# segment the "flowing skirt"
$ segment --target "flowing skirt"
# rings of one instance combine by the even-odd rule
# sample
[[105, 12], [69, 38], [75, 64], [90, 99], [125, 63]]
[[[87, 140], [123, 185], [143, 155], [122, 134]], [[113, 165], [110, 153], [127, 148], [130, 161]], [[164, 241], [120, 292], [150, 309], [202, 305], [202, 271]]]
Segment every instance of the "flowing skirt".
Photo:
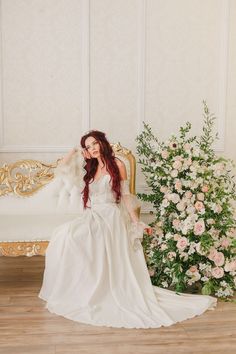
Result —
[[211, 296], [191, 294], [178, 294], [173, 291], [165, 289], [152, 285], [142, 247], [136, 250], [131, 247], [128, 230], [117, 205], [104, 203], [85, 210], [73, 220], [60, 225], [54, 230], [45, 255], [45, 268], [42, 287], [38, 296], [46, 302], [45, 306], [50, 312], [78, 322], [102, 326], [132, 328], [157, 328], [161, 326], [168, 326], [201, 314], [207, 310], [213, 310], [217, 303], [217, 299]]

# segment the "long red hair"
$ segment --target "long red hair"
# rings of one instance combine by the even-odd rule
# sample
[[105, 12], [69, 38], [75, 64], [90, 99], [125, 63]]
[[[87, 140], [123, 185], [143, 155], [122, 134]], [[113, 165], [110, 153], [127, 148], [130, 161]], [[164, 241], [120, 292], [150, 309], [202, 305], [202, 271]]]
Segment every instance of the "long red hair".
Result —
[[[103, 162], [107, 169], [107, 170], [111, 177], [112, 181], [112, 189], [116, 197], [116, 203], [120, 203], [121, 191], [121, 187], [120, 182], [121, 178], [120, 174], [119, 169], [115, 161], [115, 155], [108, 140], [107, 139], [105, 133], [97, 130], [90, 130], [86, 135], [82, 136], [80, 143], [82, 148], [85, 148], [85, 142], [88, 137], [92, 137], [96, 139], [100, 146], [100, 155]], [[91, 158], [89, 159], [85, 159], [85, 164], [83, 168], [85, 169], [86, 173], [83, 178], [84, 182], [85, 182], [85, 186], [81, 194], [83, 194], [83, 199], [84, 209], [88, 208], [87, 207], [87, 203], [89, 198], [89, 183], [94, 181], [94, 177], [96, 173], [98, 165], [98, 160], [95, 158]]]

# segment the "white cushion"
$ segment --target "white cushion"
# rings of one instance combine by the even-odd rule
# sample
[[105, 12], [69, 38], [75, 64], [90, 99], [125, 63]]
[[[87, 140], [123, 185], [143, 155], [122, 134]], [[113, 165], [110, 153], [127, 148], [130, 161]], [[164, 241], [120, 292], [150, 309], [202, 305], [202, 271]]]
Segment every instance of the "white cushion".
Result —
[[44, 186], [31, 196], [27, 197], [22, 197], [12, 194], [0, 197], [0, 215], [10, 215], [14, 214], [16, 215], [57, 214], [76, 214], [81, 210], [82, 206], [82, 200], [79, 188], [75, 185], [70, 185], [66, 183], [60, 178], [56, 178]]

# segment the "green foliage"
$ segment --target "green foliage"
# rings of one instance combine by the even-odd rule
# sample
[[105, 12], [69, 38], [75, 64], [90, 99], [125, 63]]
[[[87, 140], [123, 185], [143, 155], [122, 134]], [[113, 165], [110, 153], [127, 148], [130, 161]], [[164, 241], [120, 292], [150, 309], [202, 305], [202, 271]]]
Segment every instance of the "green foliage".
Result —
[[236, 225], [233, 202], [236, 198], [235, 187], [235, 178], [233, 172], [235, 165], [233, 161], [216, 155], [212, 146], [219, 134], [212, 134], [216, 117], [210, 113], [207, 104], [203, 100], [203, 127], [201, 136], [191, 136], [191, 123], [187, 122], [184, 126], [180, 127], [178, 135], [173, 135], [166, 141], [162, 142], [153, 134], [151, 126], [143, 121], [143, 131], [136, 137], [137, 145], [138, 162], [145, 177], [146, 183], [151, 193], [137, 193], [138, 197], [145, 202], [151, 202], [155, 211], [155, 219], [151, 225], [154, 231], [152, 236], [144, 237], [143, 246], [152, 281], [154, 285], [170, 288], [178, 292], [185, 291], [196, 285], [203, 294], [212, 294], [227, 300], [232, 297], [236, 286]]

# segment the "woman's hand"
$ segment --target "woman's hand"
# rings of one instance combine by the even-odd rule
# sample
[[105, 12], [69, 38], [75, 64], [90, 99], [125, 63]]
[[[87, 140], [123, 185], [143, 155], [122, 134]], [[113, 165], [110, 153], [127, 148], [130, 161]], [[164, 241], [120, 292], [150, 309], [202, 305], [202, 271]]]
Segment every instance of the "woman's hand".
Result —
[[58, 161], [58, 164], [65, 164], [69, 163], [71, 159], [74, 155], [75, 154], [76, 154], [78, 150], [75, 146], [73, 149], [69, 151], [66, 155], [56, 161]]
[[153, 228], [147, 225], [147, 224], [140, 220], [135, 218], [132, 222], [134, 225], [138, 225], [138, 224], [142, 226], [143, 227], [143, 231], [145, 231], [148, 235], [152, 235], [153, 231]]
[[83, 157], [85, 158], [83, 159], [91, 159], [92, 158], [89, 152], [88, 152], [84, 147], [81, 152]]

